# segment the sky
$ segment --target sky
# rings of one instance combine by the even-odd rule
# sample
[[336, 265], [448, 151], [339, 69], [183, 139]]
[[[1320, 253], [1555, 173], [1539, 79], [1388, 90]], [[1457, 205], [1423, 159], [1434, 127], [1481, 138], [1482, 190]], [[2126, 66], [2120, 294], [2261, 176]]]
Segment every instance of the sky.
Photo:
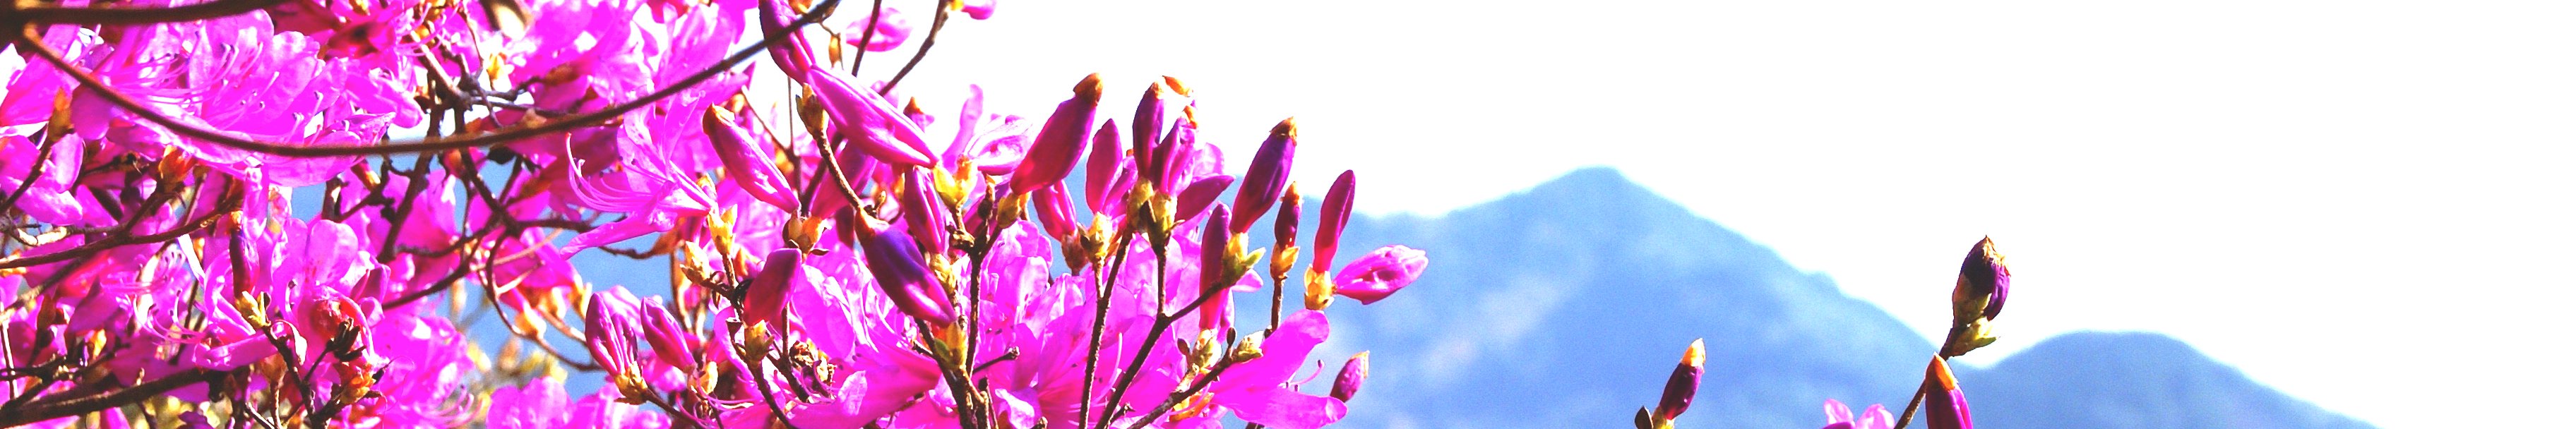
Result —
[[[2388, 428], [2505, 426], [2576, 401], [2568, 343], [2575, 338], [2576, 226], [2576, 37], [2576, 3], [2487, 1], [1827, 2], [1666, 1], [1578, 2], [1324, 0], [1303, 2], [1018, 0], [1004, 2], [990, 21], [953, 20], [904, 88], [927, 105], [952, 105], [966, 83], [982, 84], [993, 107], [1041, 117], [1087, 73], [1102, 72], [1112, 88], [1103, 114], [1123, 117], [1151, 78], [1176, 75], [1197, 91], [1203, 138], [1248, 155], [1270, 125], [1294, 115], [1302, 134], [1296, 178], [1319, 185], [1346, 168], [1360, 171], [1360, 211], [1432, 216], [1513, 193], [1583, 166], [1606, 165], [1781, 254], [1799, 267], [1832, 275], [1849, 294], [1878, 304], [1929, 337], [1947, 325], [1946, 300], [1959, 256], [1981, 236], [1994, 236], [2017, 276], [1998, 344], [1965, 360], [1983, 365], [2054, 334], [2089, 329], [2170, 333], [2268, 385]], [[863, 74], [883, 78], [907, 55], [875, 54]]]

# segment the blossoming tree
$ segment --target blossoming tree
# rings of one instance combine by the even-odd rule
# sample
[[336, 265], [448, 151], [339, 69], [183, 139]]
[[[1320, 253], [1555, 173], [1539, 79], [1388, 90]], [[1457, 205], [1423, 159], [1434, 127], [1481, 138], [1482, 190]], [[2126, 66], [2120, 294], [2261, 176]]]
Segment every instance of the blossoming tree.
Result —
[[[0, 427], [703, 427], [1210, 428], [1228, 417], [1264, 427], [1311, 428], [1337, 422], [1367, 373], [1366, 352], [1348, 359], [1324, 389], [1313, 351], [1332, 331], [1323, 310], [1337, 294], [1370, 304], [1409, 284], [1428, 264], [1423, 252], [1398, 245], [1337, 259], [1357, 180], [1346, 170], [1325, 191], [1318, 225], [1299, 225], [1305, 199], [1288, 178], [1299, 142], [1294, 121], [1281, 121], [1262, 140], [1246, 172], [1224, 172], [1223, 153], [1199, 137], [1191, 89], [1172, 77], [1146, 81], [1134, 113], [1120, 118], [1100, 111], [1111, 81], [1087, 76], [1044, 118], [989, 111], [970, 88], [958, 112], [929, 112], [898, 90], [952, 18], [989, 18], [992, 0], [935, 0], [924, 18], [891, 5], [792, 0], [73, 0], [0, 2], [0, 222], [0, 289]], [[591, 251], [669, 265], [668, 284], [593, 284], [568, 258]], [[461, 328], [482, 319], [507, 327], [506, 339], [467, 336]], [[1233, 294], [1268, 288], [1269, 307], [1237, 310]], [[597, 393], [570, 395], [563, 384], [578, 377], [602, 381]], [[318, 213], [296, 215], [297, 189], [318, 197]]]

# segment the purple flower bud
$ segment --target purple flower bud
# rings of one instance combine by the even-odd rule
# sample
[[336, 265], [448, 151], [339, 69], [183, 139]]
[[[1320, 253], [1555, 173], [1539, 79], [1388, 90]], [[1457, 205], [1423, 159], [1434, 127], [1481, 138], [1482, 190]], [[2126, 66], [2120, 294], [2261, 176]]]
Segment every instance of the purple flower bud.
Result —
[[1118, 205], [1113, 199], [1105, 201], [1104, 197], [1115, 198], [1124, 197], [1124, 189], [1117, 187], [1117, 175], [1127, 161], [1126, 154], [1118, 149], [1119, 132], [1113, 120], [1101, 124], [1093, 138], [1085, 182], [1085, 201], [1089, 209], [1095, 213], [1102, 212], [1104, 207]]
[[1274, 216], [1274, 242], [1283, 245], [1293, 246], [1296, 242], [1302, 209], [1302, 197], [1292, 182], [1284, 194], [1279, 199], [1281, 204]]
[[584, 344], [601, 367], [614, 376], [618, 374], [635, 374], [634, 341], [639, 335], [634, 297], [620, 286], [609, 291], [593, 292], [584, 311]]
[[931, 153], [916, 123], [887, 100], [875, 92], [854, 87], [840, 76], [827, 70], [815, 69], [805, 74], [805, 81], [822, 103], [842, 137], [853, 143], [859, 150], [890, 164], [917, 166], [935, 166], [928, 154]]
[[1331, 268], [1343, 232], [1347, 225], [1351, 212], [1353, 193], [1355, 189], [1355, 172], [1346, 169], [1332, 184], [1325, 197], [1319, 217], [1319, 224], [1311, 257], [1313, 261], [1310, 266], [1313, 272], [1326, 272]]
[[1069, 199], [1065, 194], [1064, 186], [1060, 183], [1041, 189], [1031, 197], [1039, 222], [1049, 235], [1061, 239], [1077, 234], [1082, 227], [1074, 218], [1074, 211]]
[[1294, 118], [1276, 124], [1270, 134], [1256, 153], [1244, 178], [1244, 184], [1237, 194], [1234, 205], [1248, 215], [1234, 220], [1229, 226], [1230, 230], [1237, 233], [1247, 232], [1258, 219], [1284, 192], [1292, 165], [1297, 144]]
[[1329, 392], [1330, 397], [1346, 402], [1350, 401], [1365, 381], [1369, 373], [1369, 352], [1364, 351], [1354, 355], [1347, 361], [1337, 377], [1334, 384]]
[[1227, 206], [1220, 204], [1213, 207], [1213, 212], [1205, 223], [1201, 224], [1200, 257], [1201, 286], [1206, 289], [1215, 285], [1232, 284], [1237, 279], [1226, 275], [1234, 264], [1234, 257], [1229, 250], [1232, 234], [1222, 228], [1232, 216]]
[[702, 125], [729, 178], [756, 200], [773, 205], [783, 210], [794, 210], [798, 203], [794, 195], [795, 189], [771, 161], [769, 153], [746, 132], [746, 127], [737, 126], [733, 116], [719, 107], [711, 107], [702, 120]]
[[695, 336], [678, 321], [660, 296], [644, 298], [641, 313], [643, 337], [663, 362], [677, 368], [692, 368], [698, 359], [695, 345], [698, 341]]
[[851, 24], [843, 33], [846, 43], [855, 46], [859, 46], [870, 52], [880, 52], [889, 51], [899, 47], [907, 40], [913, 29], [912, 24], [899, 9], [890, 6], [884, 8], [878, 13], [873, 35], [869, 35], [870, 23], [864, 16]]
[[1010, 179], [1013, 193], [1032, 192], [1048, 184], [1064, 180], [1079, 161], [1087, 139], [1093, 135], [1093, 120], [1104, 88], [1099, 74], [1092, 74], [1083, 79], [1074, 89], [1074, 97], [1062, 102], [1042, 127], [1036, 140]]
[[1945, 360], [1935, 357], [1927, 370], [1927, 382], [1932, 383], [1937, 390], [1928, 394], [1925, 406], [1928, 427], [1935, 429], [1973, 429], [1973, 423], [1966, 400]]
[[[1176, 219], [1188, 219], [1196, 216], [1204, 210], [1234, 182], [1235, 178], [1231, 176], [1219, 175], [1200, 180], [1191, 184], [1180, 193], [1178, 200], [1178, 210], [1175, 214]], [[1224, 223], [1217, 223], [1215, 228], [1223, 228]]]
[[745, 322], [767, 322], [773, 331], [786, 328], [784, 320], [786, 296], [796, 277], [801, 276], [804, 253], [793, 249], [783, 248], [771, 252], [766, 258], [762, 267], [744, 286], [744, 307], [738, 311]]
[[1998, 315], [2008, 293], [2010, 274], [2003, 257], [1994, 247], [1993, 242], [1989, 236], [1975, 244], [1965, 257], [1953, 294], [1954, 306], [1954, 316], [1962, 322], [1975, 317], [1993, 318]]
[[906, 314], [935, 326], [944, 327], [952, 324], [951, 307], [945, 290], [930, 267], [923, 261], [923, 255], [908, 235], [900, 228], [886, 228], [862, 238], [861, 243], [868, 270], [891, 300]]
[[902, 214], [911, 230], [918, 246], [933, 251], [944, 251], [949, 248], [949, 210], [936, 192], [931, 173], [924, 170], [915, 170], [904, 179]]
[[1365, 305], [1378, 301], [1405, 287], [1415, 280], [1427, 266], [1428, 262], [1425, 252], [1401, 245], [1389, 245], [1378, 249], [1360, 258], [1344, 268], [1336, 278], [1335, 294], [1357, 299]]
[[[774, 64], [789, 76], [800, 76], [813, 69], [814, 57], [804, 36], [801, 32], [790, 33], [786, 40], [769, 45], [766, 49]], [[788, 30], [786, 26], [795, 20], [796, 14], [780, 0], [758, 0], [759, 25], [764, 33], [776, 33]]]
[[1171, 98], [1160, 81], [1150, 84], [1140, 100], [1132, 120], [1132, 155], [1139, 158], [1136, 163], [1146, 182], [1154, 182], [1162, 177], [1160, 158], [1154, 156], [1165, 133], [1173, 123], [1170, 112]]
[[1655, 410], [1655, 415], [1658, 419], [1669, 421], [1684, 413], [1691, 404], [1704, 372], [1705, 351], [1704, 340], [1695, 339], [1689, 347], [1671, 375]]
[[1182, 165], [1192, 152], [1195, 145], [1195, 129], [1185, 123], [1176, 121], [1164, 132], [1160, 143], [1155, 146], [1150, 157], [1153, 161], [1154, 167], [1148, 176], [1160, 190], [1168, 192], [1182, 188], [1191, 184], [1186, 177], [1186, 167]]

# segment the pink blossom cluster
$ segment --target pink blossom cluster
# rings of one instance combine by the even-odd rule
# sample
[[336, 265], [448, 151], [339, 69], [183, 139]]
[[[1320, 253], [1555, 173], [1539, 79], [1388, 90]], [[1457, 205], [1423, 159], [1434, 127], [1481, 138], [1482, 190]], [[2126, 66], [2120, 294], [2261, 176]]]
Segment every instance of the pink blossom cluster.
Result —
[[[1293, 120], [1272, 128], [1243, 172], [1229, 172], [1219, 147], [1200, 139], [1195, 99], [1177, 78], [1148, 81], [1132, 116], [1103, 114], [1108, 80], [1087, 76], [1044, 118], [987, 111], [980, 89], [967, 88], [955, 111], [929, 111], [897, 90], [954, 15], [981, 21], [995, 12], [992, 0], [937, 0], [924, 9], [797, 0], [74, 0], [0, 5], [0, 262], [0, 427], [366, 427], [1213, 428], [1226, 418], [1272, 428], [1312, 428], [1337, 422], [1368, 373], [1365, 352], [1329, 368], [1315, 350], [1332, 332], [1324, 312], [1337, 295], [1372, 304], [1409, 285], [1429, 263], [1424, 252], [1397, 244], [1338, 259], [1357, 179], [1342, 171], [1311, 215], [1290, 176], [1299, 140]], [[588, 251], [670, 266], [668, 284], [593, 284], [570, 259]], [[1236, 310], [1236, 293], [1270, 294], [1269, 307]], [[498, 323], [508, 335], [467, 335], [475, 322]], [[565, 387], [580, 378], [605, 386], [582, 395]]]

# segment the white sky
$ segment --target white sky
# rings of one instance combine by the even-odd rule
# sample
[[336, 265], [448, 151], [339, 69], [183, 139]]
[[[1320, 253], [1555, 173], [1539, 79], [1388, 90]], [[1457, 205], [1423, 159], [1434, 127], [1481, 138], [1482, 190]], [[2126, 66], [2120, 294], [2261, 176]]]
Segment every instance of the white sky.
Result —
[[[1113, 82], [1108, 113], [1123, 118], [1148, 78], [1175, 74], [1199, 90], [1205, 135], [1244, 155], [1272, 122], [1296, 114], [1302, 129], [1299, 179], [1322, 184], [1344, 168], [1361, 170], [1363, 211], [1436, 214], [1499, 197], [1586, 165], [1611, 165], [1703, 215], [1777, 249], [1799, 267], [1824, 272], [1929, 335], [1946, 324], [1945, 297], [1959, 257], [1978, 236], [1993, 235], [2014, 263], [2017, 287], [2001, 326], [2007, 339], [1969, 361], [1988, 362], [2054, 334], [2080, 329], [2168, 332], [2286, 392], [2390, 428], [2513, 426], [2576, 401], [2576, 360], [2563, 348], [2576, 334], [2576, 263], [2576, 167], [2576, 6], [2563, 2], [2213, 1], [1756, 2], [1226, 1], [1108, 2], [1009, 0], [991, 21], [956, 20], [907, 86], [915, 96], [982, 82], [998, 107], [1042, 117], [1085, 72], [1106, 72]], [[870, 75], [882, 78], [906, 55], [874, 55]]]

